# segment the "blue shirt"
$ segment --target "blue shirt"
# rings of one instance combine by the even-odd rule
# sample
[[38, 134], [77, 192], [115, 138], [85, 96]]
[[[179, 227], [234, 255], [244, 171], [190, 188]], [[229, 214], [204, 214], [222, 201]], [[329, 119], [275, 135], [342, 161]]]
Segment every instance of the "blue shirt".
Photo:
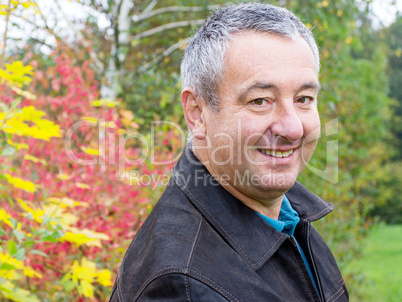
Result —
[[308, 272], [313, 283], [318, 293], [318, 289], [310, 267], [308, 263], [307, 259], [304, 253], [299, 244], [294, 236], [294, 232], [296, 227], [300, 220], [298, 213], [292, 208], [290, 203], [286, 196], [284, 195], [279, 215], [278, 220], [273, 219], [261, 214], [257, 212], [258, 215], [266, 222], [277, 230], [281, 232], [285, 233], [293, 237], [295, 240]]

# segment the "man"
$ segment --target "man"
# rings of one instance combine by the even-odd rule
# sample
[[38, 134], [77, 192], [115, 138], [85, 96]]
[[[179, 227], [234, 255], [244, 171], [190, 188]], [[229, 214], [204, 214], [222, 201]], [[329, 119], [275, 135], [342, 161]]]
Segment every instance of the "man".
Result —
[[324, 241], [310, 223], [333, 211], [332, 205], [316, 196], [296, 181], [314, 151], [320, 127], [317, 105], [319, 60], [318, 50], [311, 32], [288, 10], [268, 5], [254, 3], [223, 8], [212, 15], [195, 35], [186, 50], [181, 67], [183, 88], [181, 96], [185, 119], [193, 137], [174, 169], [167, 188], [131, 244], [121, 264], [110, 301], [348, 301], [348, 294], [334, 258]]

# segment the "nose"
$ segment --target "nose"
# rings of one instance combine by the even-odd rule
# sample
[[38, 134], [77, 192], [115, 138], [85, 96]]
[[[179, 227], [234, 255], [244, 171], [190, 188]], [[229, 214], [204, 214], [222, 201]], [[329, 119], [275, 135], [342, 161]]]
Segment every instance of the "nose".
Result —
[[304, 133], [303, 125], [299, 115], [294, 106], [293, 101], [289, 102], [289, 101], [281, 104], [277, 104], [274, 113], [274, 120], [271, 126], [271, 132], [273, 135], [282, 137], [290, 141], [296, 141], [302, 138]]

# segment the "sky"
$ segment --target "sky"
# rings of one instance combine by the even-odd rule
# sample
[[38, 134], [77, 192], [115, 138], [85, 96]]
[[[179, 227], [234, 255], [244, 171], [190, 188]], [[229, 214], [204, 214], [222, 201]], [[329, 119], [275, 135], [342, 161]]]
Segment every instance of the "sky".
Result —
[[[385, 26], [387, 26], [391, 24], [395, 19], [396, 14], [396, 10], [402, 13], [402, 0], [374, 0], [372, 4], [374, 16], [373, 21], [376, 27], [378, 27], [381, 23]], [[396, 3], [393, 6], [392, 3]]]

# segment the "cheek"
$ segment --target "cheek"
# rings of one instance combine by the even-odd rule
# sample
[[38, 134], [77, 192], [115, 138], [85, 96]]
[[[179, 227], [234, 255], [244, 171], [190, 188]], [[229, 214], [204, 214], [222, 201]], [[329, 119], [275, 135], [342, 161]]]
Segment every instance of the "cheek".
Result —
[[310, 114], [304, 118], [303, 123], [303, 127], [305, 136], [305, 140], [309, 141], [318, 140], [320, 136], [321, 126], [319, 115], [317, 110], [314, 113]]

